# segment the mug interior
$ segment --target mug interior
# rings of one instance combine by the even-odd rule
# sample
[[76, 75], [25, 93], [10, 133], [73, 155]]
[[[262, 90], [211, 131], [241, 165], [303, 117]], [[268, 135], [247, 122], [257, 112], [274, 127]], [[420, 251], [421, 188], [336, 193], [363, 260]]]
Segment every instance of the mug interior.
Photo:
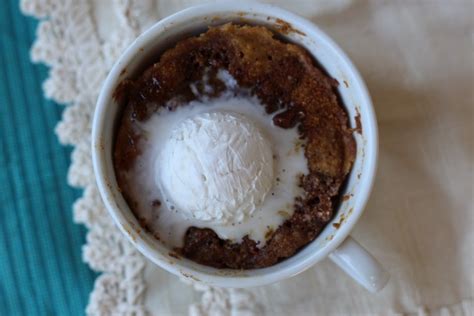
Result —
[[[112, 69], [103, 87], [98, 102], [93, 125], [93, 160], [99, 189], [107, 208], [119, 227], [142, 253], [156, 264], [175, 274], [217, 286], [228, 287], [246, 287], [266, 284], [280, 280], [296, 274], [306, 269], [326, 256], [344, 240], [361, 214], [363, 210], [371, 188], [375, 170], [377, 150], [377, 135], [375, 119], [370, 99], [363, 82], [355, 68], [337, 45], [309, 21], [274, 6], [258, 4], [237, 4], [226, 3], [198, 6], [180, 12], [161, 21], [139, 37], [127, 50]], [[114, 90], [123, 79], [137, 77], [147, 66], [151, 65], [164, 50], [173, 46], [178, 40], [201, 33], [209, 26], [230, 22], [263, 25], [273, 30], [285, 40], [302, 46], [308, 50], [329, 75], [339, 81], [339, 93], [349, 117], [351, 128], [362, 127], [361, 133], [354, 133], [357, 146], [356, 160], [342, 195], [344, 196], [333, 219], [315, 240], [293, 256], [273, 266], [261, 269], [247, 270], [235, 270], [217, 269], [201, 265], [184, 258], [178, 258], [156, 239], [142, 229], [120, 193], [115, 177], [112, 161], [112, 149], [117, 119], [122, 105], [115, 102], [112, 97]]]

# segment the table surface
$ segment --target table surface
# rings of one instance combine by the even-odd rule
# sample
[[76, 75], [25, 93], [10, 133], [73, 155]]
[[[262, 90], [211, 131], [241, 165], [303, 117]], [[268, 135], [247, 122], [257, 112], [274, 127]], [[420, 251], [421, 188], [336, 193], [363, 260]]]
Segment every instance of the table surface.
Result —
[[0, 1], [0, 4], [0, 163], [0, 315], [82, 315], [96, 276], [81, 259], [81, 247], [85, 242], [85, 228], [72, 222], [71, 205], [81, 192], [72, 188], [66, 182], [71, 150], [60, 145], [53, 129], [61, 117], [62, 107], [44, 98], [41, 85], [47, 74], [47, 67], [30, 63], [29, 50], [35, 36], [37, 21], [21, 14], [17, 0]]

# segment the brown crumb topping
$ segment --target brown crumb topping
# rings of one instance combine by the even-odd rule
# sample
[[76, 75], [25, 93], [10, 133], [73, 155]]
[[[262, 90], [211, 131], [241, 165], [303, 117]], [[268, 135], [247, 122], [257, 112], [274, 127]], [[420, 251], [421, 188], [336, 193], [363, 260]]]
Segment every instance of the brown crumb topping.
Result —
[[[270, 231], [266, 245], [258, 248], [256, 242], [245, 236], [241, 244], [220, 239], [213, 230], [190, 227], [184, 237], [184, 246], [179, 250], [181, 255], [203, 264], [219, 268], [247, 269], [267, 267], [293, 255], [300, 249], [316, 238], [325, 225], [332, 219], [342, 185], [352, 166], [355, 157], [356, 147], [352, 132], [348, 125], [348, 119], [337, 93], [337, 81], [327, 76], [306, 51], [297, 45], [286, 43], [274, 38], [274, 34], [264, 27], [242, 26], [228, 24], [212, 28], [199, 36], [184, 39], [158, 57], [158, 62], [152, 65], [137, 80], [126, 80], [116, 89], [115, 97], [125, 104], [121, 120], [118, 128], [114, 150], [114, 164], [119, 184], [127, 201], [132, 201], [127, 192], [127, 181], [122, 172], [132, 167], [135, 159], [140, 153], [140, 138], [134, 128], [135, 122], [147, 120], [151, 114], [167, 104], [168, 109], [172, 111], [195, 98], [190, 88], [190, 83], [198, 81], [207, 70], [213, 90], [210, 96], [217, 96], [226, 88], [216, 75], [218, 69], [226, 69], [237, 81], [240, 87], [247, 89], [260, 99], [269, 115], [281, 110], [273, 118], [273, 123], [282, 128], [298, 127], [301, 138], [305, 141], [304, 152], [308, 162], [309, 173], [300, 180], [306, 196], [297, 198], [294, 204], [294, 213], [277, 229]], [[197, 86], [201, 93], [205, 88]], [[133, 203], [129, 203], [133, 211]]]

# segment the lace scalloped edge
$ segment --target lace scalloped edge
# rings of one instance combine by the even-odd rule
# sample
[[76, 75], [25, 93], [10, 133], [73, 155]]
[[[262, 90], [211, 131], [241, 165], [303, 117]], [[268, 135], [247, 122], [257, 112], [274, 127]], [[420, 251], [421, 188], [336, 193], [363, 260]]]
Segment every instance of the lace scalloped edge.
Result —
[[[83, 249], [83, 259], [94, 270], [102, 273], [96, 280], [86, 311], [87, 315], [147, 315], [144, 303], [144, 295], [146, 286], [143, 274], [146, 262], [139, 252], [127, 241], [110, 221], [95, 184], [91, 160], [90, 145], [91, 122], [96, 99], [101, 85], [110, 67], [121, 52], [139, 33], [138, 24], [134, 19], [140, 15], [132, 13], [139, 9], [134, 2], [125, 0], [113, 2], [113, 7], [120, 20], [119, 36], [111, 36], [112, 40], [105, 42], [101, 41], [92, 13], [93, 8], [91, 1], [56, 0], [21, 0], [21, 8], [23, 12], [40, 20], [37, 30], [37, 38], [31, 49], [31, 61], [44, 63], [50, 67], [48, 79], [43, 84], [45, 96], [61, 104], [67, 105], [62, 118], [56, 128], [56, 133], [61, 143], [74, 146], [68, 180], [71, 185], [84, 189], [84, 195], [74, 203], [73, 209], [75, 222], [83, 224], [89, 229]], [[148, 2], [143, 0], [140, 4]]]

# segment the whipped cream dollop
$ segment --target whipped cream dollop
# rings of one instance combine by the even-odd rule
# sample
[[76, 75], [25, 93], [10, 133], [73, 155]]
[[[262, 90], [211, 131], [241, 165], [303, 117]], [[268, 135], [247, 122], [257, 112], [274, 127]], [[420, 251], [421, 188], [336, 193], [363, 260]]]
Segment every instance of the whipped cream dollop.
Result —
[[[295, 197], [304, 195], [304, 191], [299, 185], [301, 176], [308, 173], [307, 162], [297, 128], [283, 129], [273, 124], [272, 115], [268, 114], [258, 98], [238, 89], [236, 80], [226, 71], [219, 71], [218, 76], [228, 89], [218, 97], [212, 98], [196, 94], [197, 99], [171, 110], [164, 106], [149, 118], [138, 125], [137, 130], [142, 137], [140, 141], [141, 152], [132, 169], [126, 172], [135, 206], [135, 215], [147, 224], [147, 228], [167, 247], [182, 247], [186, 231], [191, 227], [212, 229], [220, 238], [240, 243], [245, 236], [257, 242], [259, 247], [265, 246], [267, 233], [276, 229], [293, 214]], [[220, 140], [226, 140], [225, 145], [219, 146]], [[212, 90], [211, 86], [205, 86], [205, 90]], [[199, 195], [193, 195], [199, 190]]]
[[171, 204], [180, 212], [187, 217], [222, 225], [236, 224], [245, 221], [262, 204], [273, 185], [273, 155], [271, 143], [253, 122], [244, 115], [226, 111], [217, 111], [208, 113], [202, 113], [183, 120], [173, 129], [161, 153], [158, 157], [155, 164], [155, 180], [157, 185], [162, 187]]

